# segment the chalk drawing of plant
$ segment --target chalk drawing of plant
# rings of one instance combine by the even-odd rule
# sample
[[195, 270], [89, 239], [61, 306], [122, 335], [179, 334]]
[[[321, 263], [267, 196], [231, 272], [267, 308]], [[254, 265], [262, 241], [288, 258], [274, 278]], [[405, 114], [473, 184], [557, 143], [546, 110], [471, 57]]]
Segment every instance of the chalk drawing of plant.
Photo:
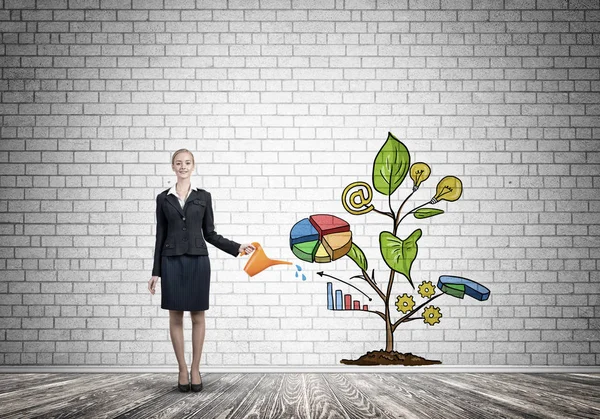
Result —
[[[381, 289], [374, 279], [375, 271], [368, 273], [368, 262], [363, 251], [353, 242], [348, 223], [332, 215], [314, 215], [297, 223], [292, 230], [290, 237], [290, 246], [297, 257], [305, 261], [321, 263], [330, 262], [344, 256], [351, 258], [360, 270], [361, 274], [351, 277], [364, 280], [383, 302], [384, 311], [375, 310], [366, 305], [361, 309], [356, 300], [353, 307], [339, 295], [334, 300], [331, 283], [328, 283], [328, 308], [334, 310], [360, 310], [376, 314], [385, 322], [386, 338], [385, 349], [371, 351], [355, 360], [342, 359], [341, 363], [359, 365], [418, 365], [437, 364], [441, 361], [427, 359], [408, 353], [394, 352], [394, 332], [403, 325], [419, 319], [429, 326], [438, 325], [443, 317], [442, 309], [431, 302], [444, 295], [462, 299], [465, 295], [480, 301], [488, 300], [490, 293], [489, 289], [478, 283], [469, 279], [451, 275], [441, 275], [436, 286], [430, 281], [423, 281], [415, 288], [411, 268], [418, 254], [418, 242], [422, 235], [420, 227], [404, 238], [398, 237], [399, 225], [410, 216], [420, 220], [444, 214], [443, 210], [430, 207], [442, 201], [453, 202], [462, 196], [462, 181], [454, 176], [445, 176], [438, 182], [434, 196], [424, 203], [404, 212], [405, 205], [422, 184], [429, 179], [431, 172], [429, 165], [420, 161], [412, 164], [407, 147], [392, 134], [388, 132], [388, 137], [376, 156], [373, 164], [372, 179], [373, 186], [377, 192], [388, 197], [388, 210], [380, 210], [371, 205], [372, 188], [366, 182], [356, 182], [346, 187], [342, 195], [342, 202], [346, 210], [353, 215], [362, 215], [372, 212], [391, 218], [391, 231], [382, 231], [379, 236], [379, 245], [381, 254], [390, 271], [386, 287]], [[397, 274], [401, 275], [424, 302], [417, 303], [414, 295], [406, 293], [394, 297], [393, 286]], [[392, 196], [408, 177], [413, 181], [412, 189], [396, 210], [393, 205]], [[318, 275], [332, 277], [357, 289], [357, 287], [321, 271]], [[396, 320], [392, 319], [393, 312], [402, 314]]]

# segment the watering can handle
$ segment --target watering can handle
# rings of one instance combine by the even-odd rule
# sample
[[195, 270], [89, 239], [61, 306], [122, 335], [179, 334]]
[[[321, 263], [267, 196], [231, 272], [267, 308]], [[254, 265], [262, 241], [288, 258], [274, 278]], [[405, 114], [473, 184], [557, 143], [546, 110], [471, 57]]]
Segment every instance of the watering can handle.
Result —
[[[255, 250], [255, 251], [262, 246], [257, 242], [252, 242], [250, 243], [254, 246]], [[245, 254], [244, 252], [240, 252], [239, 255], [240, 256], [244, 256]]]

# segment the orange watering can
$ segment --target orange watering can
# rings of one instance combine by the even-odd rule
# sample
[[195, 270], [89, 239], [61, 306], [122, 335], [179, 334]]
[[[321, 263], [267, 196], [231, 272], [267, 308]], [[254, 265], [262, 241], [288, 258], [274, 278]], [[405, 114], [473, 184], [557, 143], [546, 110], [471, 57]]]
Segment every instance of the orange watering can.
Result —
[[[254, 252], [251, 254], [250, 258], [246, 264], [244, 271], [251, 277], [261, 272], [265, 269], [269, 267], [274, 265], [285, 264], [292, 265], [292, 263], [287, 261], [277, 260], [271, 259], [267, 257], [261, 245], [257, 242], [252, 242], [252, 244], [255, 248]], [[240, 255], [244, 255], [241, 252]]]

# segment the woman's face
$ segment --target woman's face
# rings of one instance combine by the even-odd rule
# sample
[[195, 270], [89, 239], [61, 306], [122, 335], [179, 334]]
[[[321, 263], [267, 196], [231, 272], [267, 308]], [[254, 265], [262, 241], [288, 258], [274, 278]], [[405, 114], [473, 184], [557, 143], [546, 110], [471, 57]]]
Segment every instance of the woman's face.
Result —
[[173, 170], [176, 173], [178, 181], [180, 179], [189, 178], [192, 174], [194, 167], [191, 154], [187, 152], [181, 152], [175, 157], [175, 161], [172, 166]]

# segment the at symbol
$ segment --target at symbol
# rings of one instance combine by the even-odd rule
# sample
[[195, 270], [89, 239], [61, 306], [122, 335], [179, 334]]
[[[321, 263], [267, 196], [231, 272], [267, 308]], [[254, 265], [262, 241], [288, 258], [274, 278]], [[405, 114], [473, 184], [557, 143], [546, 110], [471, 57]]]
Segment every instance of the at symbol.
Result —
[[[345, 188], [342, 195], [342, 203], [345, 209], [351, 214], [358, 215], [368, 213], [374, 209], [374, 205], [369, 205], [372, 200], [372, 189], [366, 182], [354, 182]], [[355, 188], [357, 189], [352, 192], [348, 198], [348, 193]], [[364, 193], [366, 189], [367, 197]]]

